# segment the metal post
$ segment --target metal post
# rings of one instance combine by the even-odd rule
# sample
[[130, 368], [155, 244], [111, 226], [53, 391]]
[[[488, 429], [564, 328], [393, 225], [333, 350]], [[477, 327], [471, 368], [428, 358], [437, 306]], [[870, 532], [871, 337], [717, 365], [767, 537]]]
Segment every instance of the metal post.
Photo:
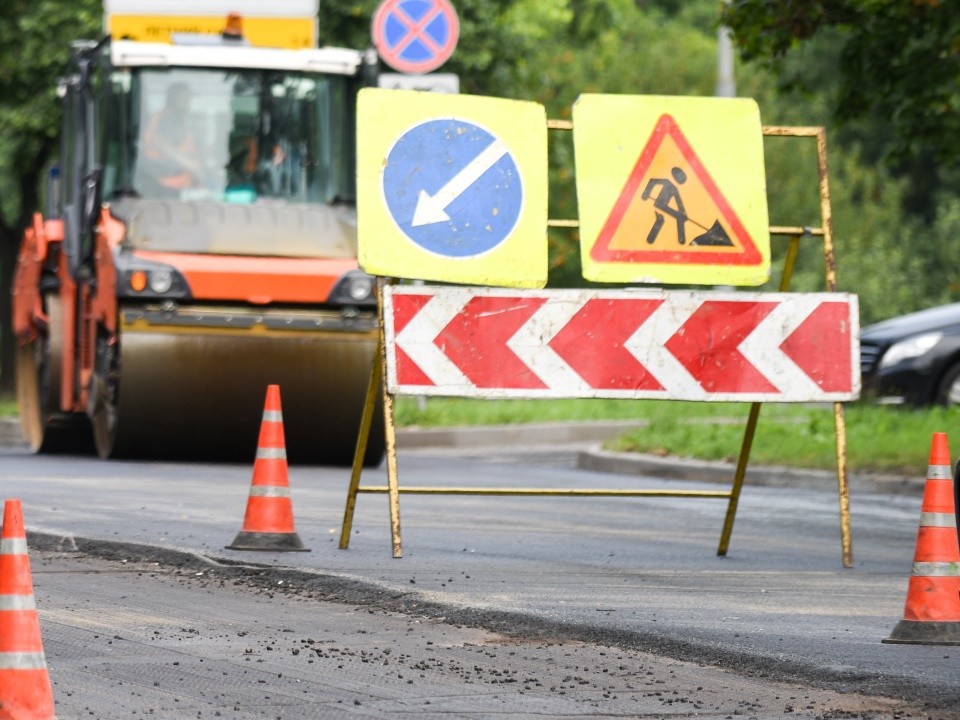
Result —
[[[752, 403], [750, 409], [729, 499], [727, 511], [717, 552], [717, 556], [726, 556], [728, 549], [749, 458], [762, 403]], [[791, 238], [780, 283], [780, 291], [784, 292], [789, 289], [799, 249], [800, 235], [795, 233]], [[775, 228], [771, 228], [772, 235]]]
[[[838, 402], [834, 406], [834, 418], [836, 441], [837, 475], [840, 509], [841, 541], [844, 567], [852, 567], [853, 563], [849, 502], [845, 420], [843, 404]], [[837, 290], [836, 266], [833, 241], [833, 230], [829, 188], [826, 148], [826, 134], [824, 128], [819, 128], [816, 135], [819, 178], [820, 204], [824, 234], [823, 240], [826, 286], [827, 291], [833, 292]]]
[[339, 543], [339, 549], [348, 549], [360, 478], [369, 438], [377, 396], [382, 380], [381, 350], [384, 339], [381, 325], [376, 351], [372, 363], [370, 380], [368, 385], [353, 462], [350, 481]]

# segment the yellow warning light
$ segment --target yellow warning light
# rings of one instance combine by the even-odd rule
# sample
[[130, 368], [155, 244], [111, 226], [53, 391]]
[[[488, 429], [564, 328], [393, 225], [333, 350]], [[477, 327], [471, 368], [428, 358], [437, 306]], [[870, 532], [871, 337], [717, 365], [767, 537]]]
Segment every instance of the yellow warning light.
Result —
[[227, 15], [226, 24], [221, 34], [223, 38], [238, 39], [242, 39], [243, 35], [242, 18], [240, 14], [233, 12]]
[[136, 292], [141, 292], [146, 288], [147, 282], [147, 276], [145, 271], [137, 270], [130, 274], [130, 288]]

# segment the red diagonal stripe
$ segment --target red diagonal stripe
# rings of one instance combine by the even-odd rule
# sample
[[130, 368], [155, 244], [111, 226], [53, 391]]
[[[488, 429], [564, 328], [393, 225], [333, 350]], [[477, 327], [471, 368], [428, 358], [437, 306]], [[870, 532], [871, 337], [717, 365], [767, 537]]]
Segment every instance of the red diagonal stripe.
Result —
[[435, 18], [442, 13], [442, 8], [437, 6], [428, 11], [418, 22], [414, 22], [402, 8], [398, 8], [395, 16], [408, 30], [407, 34], [396, 43], [391, 49], [398, 57], [406, 47], [416, 40], [418, 40], [428, 47], [431, 52], [436, 53], [441, 49], [425, 30]]
[[501, 297], [480, 296], [472, 298], [433, 341], [477, 388], [532, 389], [545, 389], [546, 385], [505, 343], [523, 326], [546, 301], [546, 297]]
[[716, 393], [741, 393], [780, 392], [738, 350], [739, 345], [756, 329], [758, 325], [776, 306], [774, 302], [705, 301], [665, 344], [666, 349], [674, 355], [706, 391]]
[[393, 310], [392, 314], [394, 329], [394, 334], [398, 335], [417, 314], [434, 296], [430, 294], [417, 295], [419, 294], [392, 293], [393, 305]]
[[396, 370], [398, 384], [402, 385], [419, 386], [432, 386], [436, 384], [433, 381], [399, 346], [395, 346]]
[[819, 305], [781, 345], [780, 349], [824, 391], [842, 393], [852, 391], [852, 373], [850, 308], [848, 303], [827, 301]]
[[[421, 310], [429, 303], [433, 296], [429, 294], [418, 295], [393, 293], [393, 312], [394, 336], [398, 335]], [[413, 360], [395, 343], [396, 370], [398, 383], [402, 385], [409, 385], [432, 386], [433, 382]]]
[[624, 346], [625, 342], [662, 303], [659, 299], [594, 299], [587, 302], [548, 344], [563, 359], [594, 389], [629, 389], [662, 390], [663, 386]]

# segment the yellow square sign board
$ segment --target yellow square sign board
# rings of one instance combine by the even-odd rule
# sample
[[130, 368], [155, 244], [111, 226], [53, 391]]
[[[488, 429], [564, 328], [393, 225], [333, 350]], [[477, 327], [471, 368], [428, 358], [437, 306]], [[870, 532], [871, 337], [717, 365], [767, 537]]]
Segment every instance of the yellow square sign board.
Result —
[[770, 249], [762, 134], [759, 110], [754, 100], [742, 99], [587, 94], [580, 96], [573, 110], [577, 194], [580, 211], [581, 251], [584, 278], [595, 281], [682, 284], [762, 285], [770, 278]]
[[544, 287], [547, 279], [547, 136], [545, 108], [536, 103], [475, 96], [364, 88], [358, 95], [357, 196], [359, 261], [365, 271], [376, 275], [467, 284], [514, 287]]

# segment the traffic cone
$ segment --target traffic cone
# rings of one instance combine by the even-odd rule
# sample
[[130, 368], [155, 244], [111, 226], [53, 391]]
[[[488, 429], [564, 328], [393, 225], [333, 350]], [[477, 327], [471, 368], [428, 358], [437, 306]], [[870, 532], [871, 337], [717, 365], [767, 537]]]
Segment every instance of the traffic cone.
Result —
[[295, 531], [289, 485], [279, 386], [268, 386], [251, 486], [242, 530], [227, 549], [240, 550], [285, 551], [310, 551], [303, 544]]
[[2, 532], [0, 536], [0, 720], [55, 720], [53, 695], [43, 650], [38, 616], [34, 599], [31, 572], [20, 500], [10, 499], [5, 501]]
[[956, 507], [951, 479], [951, 463], [946, 434], [939, 432], [933, 435], [927, 478], [923, 499], [913, 567], [908, 589], [903, 619], [898, 623], [885, 643], [906, 643], [940, 645], [960, 645], [960, 546], [958, 542]]

